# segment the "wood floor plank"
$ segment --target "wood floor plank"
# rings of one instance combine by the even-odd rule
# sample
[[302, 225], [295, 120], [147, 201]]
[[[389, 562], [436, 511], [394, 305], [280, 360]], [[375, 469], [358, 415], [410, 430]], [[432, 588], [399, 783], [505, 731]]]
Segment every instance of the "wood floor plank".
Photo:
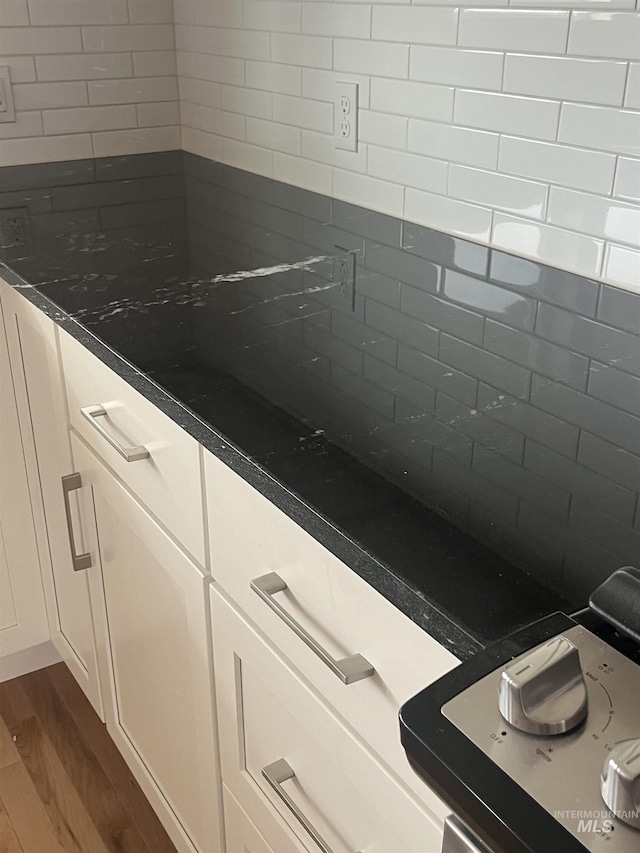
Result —
[[43, 671], [49, 681], [89, 743], [107, 776], [119, 795], [128, 814], [154, 853], [176, 853], [175, 848], [139, 785], [132, 776], [127, 764], [115, 748], [107, 731], [80, 690], [72, 675], [64, 664], [58, 664]]
[[24, 853], [24, 849], [21, 845], [7, 811], [1, 798], [0, 799], [0, 853]]
[[45, 669], [22, 677], [21, 681], [33, 708], [65, 771], [92, 819], [108, 853], [153, 853], [128, 814], [113, 786], [87, 740], [53, 687]]
[[2, 709], [0, 705], [0, 768], [19, 761], [20, 759], [16, 746], [2, 716]]
[[107, 853], [107, 849], [103, 843], [82, 802], [38, 720], [34, 717], [21, 723], [13, 732], [16, 737], [16, 747], [33, 784], [65, 851], [72, 853]]
[[18, 762], [0, 769], [0, 797], [3, 801], [8, 815], [17, 836], [24, 850], [29, 852], [44, 851], [48, 853], [66, 853], [59, 841], [57, 834], [22, 762]]
[[22, 683], [22, 679], [19, 678], [0, 683], [0, 704], [1, 714], [8, 728], [10, 728], [26, 719], [34, 716], [34, 710]]

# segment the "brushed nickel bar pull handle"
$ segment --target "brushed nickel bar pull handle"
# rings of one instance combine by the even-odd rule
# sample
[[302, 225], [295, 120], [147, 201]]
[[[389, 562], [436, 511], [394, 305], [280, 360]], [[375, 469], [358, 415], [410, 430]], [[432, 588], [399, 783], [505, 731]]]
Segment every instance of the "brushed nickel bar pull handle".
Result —
[[335, 659], [275, 600], [272, 595], [287, 589], [287, 585], [277, 573], [273, 572], [254, 579], [250, 581], [250, 587], [303, 641], [329, 668], [345, 684], [350, 684], [374, 675], [375, 671], [372, 665], [361, 655], [357, 653], [339, 660]]
[[311, 837], [322, 853], [332, 853], [331, 849], [283, 788], [282, 783], [287, 780], [295, 777], [295, 773], [285, 759], [281, 758], [261, 769], [262, 775], [298, 821]]
[[90, 553], [77, 554], [69, 498], [69, 493], [82, 487], [81, 475], [78, 472], [61, 477], [62, 484], [64, 504], [69, 540], [71, 550], [73, 571], [81, 571], [89, 568], [93, 565]]
[[97, 405], [79, 409], [81, 414], [114, 449], [128, 462], [132, 462], [144, 459], [149, 458], [150, 453], [144, 446], [126, 447], [119, 443], [96, 419], [102, 417], [106, 417], [108, 413], [103, 406]]

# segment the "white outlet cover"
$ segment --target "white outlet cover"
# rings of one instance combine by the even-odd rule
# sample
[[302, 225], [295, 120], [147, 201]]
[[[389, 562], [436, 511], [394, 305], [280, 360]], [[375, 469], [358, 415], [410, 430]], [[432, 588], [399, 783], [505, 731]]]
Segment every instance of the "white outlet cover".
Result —
[[334, 142], [335, 148], [356, 152], [358, 145], [358, 82], [337, 81], [335, 90], [334, 113]]

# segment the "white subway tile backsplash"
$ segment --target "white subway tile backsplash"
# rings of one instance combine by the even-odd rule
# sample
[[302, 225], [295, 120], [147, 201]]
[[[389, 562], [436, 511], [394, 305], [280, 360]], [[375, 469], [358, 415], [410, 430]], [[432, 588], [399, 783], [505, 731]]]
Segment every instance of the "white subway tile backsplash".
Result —
[[[0, 0], [0, 63], [10, 67], [19, 121], [0, 127], [0, 163], [13, 163], [123, 154], [180, 147], [243, 168], [565, 268], [631, 288], [638, 275], [638, 205], [640, 201], [640, 14], [635, 0], [357, 0], [115, 0]], [[357, 153], [335, 150], [333, 139], [333, 104], [339, 79], [359, 83], [360, 139]]]
[[21, 138], [25, 138], [35, 136], [39, 136], [43, 134], [43, 125], [42, 116], [39, 111], [27, 111], [23, 112], [16, 112], [15, 122], [5, 123], [0, 123], [0, 139]]
[[36, 110], [60, 107], [74, 107], [88, 104], [87, 86], [86, 82], [35, 83], [19, 84], [13, 86], [14, 105], [17, 111], [28, 110]]
[[31, 24], [27, 4], [27, 0], [0, 0], [0, 23], [4, 26], [8, 27], [13, 26], [28, 26]]
[[244, 62], [240, 59], [197, 53], [188, 53], [180, 51], [177, 55], [177, 68], [179, 77], [189, 77], [234, 85], [243, 85], [245, 77], [244, 70]]
[[245, 139], [245, 120], [244, 116], [184, 101], [181, 105], [181, 121], [182, 125], [232, 139]]
[[640, 110], [640, 63], [630, 63], [624, 104], [627, 108]]
[[299, 3], [289, 2], [274, 2], [270, 0], [243, 0], [243, 26], [250, 30], [263, 30], [273, 32], [286, 32], [299, 33], [301, 29], [301, 9]]
[[505, 9], [462, 9], [460, 13], [460, 22], [458, 44], [464, 46], [513, 51], [529, 51], [539, 53], [564, 53], [569, 23], [569, 12], [550, 10], [525, 10], [509, 8]]
[[131, 55], [127, 53], [99, 54], [85, 54], [79, 53], [67, 55], [44, 55], [35, 57], [38, 79], [44, 81], [85, 80], [123, 78], [133, 77], [133, 67]]
[[491, 210], [454, 199], [416, 190], [408, 187], [406, 191], [404, 217], [409, 220], [444, 232], [451, 233], [473, 240], [484, 242], [488, 241], [491, 229], [492, 215]]
[[405, 5], [399, 6], [388, 6], [376, 3], [373, 7], [372, 38], [381, 41], [396, 41], [413, 43], [440, 44], [455, 44], [458, 24], [458, 10], [453, 8]]
[[456, 86], [495, 90], [501, 89], [503, 69], [503, 54], [489, 51], [462, 50], [458, 48], [448, 47], [416, 46], [412, 45], [410, 49], [410, 71], [409, 75], [411, 79]]
[[358, 94], [359, 109], [368, 109], [370, 105], [370, 78], [352, 73], [347, 74], [343, 72], [304, 68], [302, 72], [302, 95], [307, 98], [334, 103], [336, 91], [336, 82], [345, 80], [358, 83], [359, 87]]
[[496, 167], [498, 158], [499, 136], [493, 133], [427, 121], [409, 120], [408, 150], [457, 163], [491, 169]]
[[220, 108], [220, 84], [214, 82], [187, 77], [180, 77], [178, 81], [179, 87], [179, 97], [181, 101], [194, 103], [216, 108]]
[[474, 202], [480, 205], [501, 210], [505, 210], [531, 218], [543, 219], [546, 209], [548, 189], [545, 185], [482, 170], [451, 164], [449, 168], [449, 182], [448, 195], [463, 200]]
[[[345, 38], [369, 38], [371, 31], [371, 6], [327, 3], [318, 2], [304, 3], [302, 10], [302, 33], [314, 35], [337, 36]], [[258, 0], [258, 5], [262, 4], [263, 0]]]
[[447, 188], [447, 175], [448, 167], [445, 162], [413, 154], [381, 148], [369, 146], [368, 155], [368, 173], [373, 176], [409, 187], [426, 190], [445, 195]]
[[495, 212], [492, 233], [492, 244], [508, 251], [516, 251], [517, 254], [577, 272], [588, 277], [599, 276], [603, 253], [604, 241], [548, 225], [518, 218]]
[[272, 117], [272, 95], [266, 92], [225, 85], [220, 85], [221, 108], [230, 112], [240, 113], [249, 116], [268, 119]]
[[246, 138], [249, 143], [276, 151], [299, 156], [301, 152], [301, 131], [288, 125], [284, 125], [269, 121], [248, 117], [246, 124]]
[[498, 161], [499, 171], [533, 178], [554, 184], [606, 194], [611, 192], [616, 165], [616, 157], [612, 154], [575, 148], [568, 146], [513, 137], [503, 136], [500, 142], [500, 152]]
[[136, 127], [137, 123], [135, 107], [131, 105], [120, 105], [116, 106], [102, 106], [49, 110], [43, 112], [44, 129], [46, 134], [82, 133], [115, 129]]
[[514, 93], [566, 100], [583, 101], [590, 103], [603, 104], [622, 105], [628, 64], [621, 62], [508, 54], [505, 61], [504, 91]]
[[182, 121], [180, 129], [180, 134], [181, 146], [184, 151], [207, 158], [219, 160], [222, 150], [224, 139], [213, 134], [209, 133], [185, 126]]
[[[608, 10], [628, 9], [636, 7], [636, 0], [562, 0], [562, 7], [569, 9], [579, 9]], [[557, 0], [535, 0], [536, 7], [552, 7], [557, 8], [559, 4]], [[534, 3], [530, 0], [509, 0], [510, 5], [516, 7], [531, 7]]]
[[408, 125], [408, 118], [365, 110], [361, 110], [359, 116], [359, 135], [362, 142], [380, 144], [387, 148], [406, 149], [407, 145]]
[[146, 51], [133, 53], [133, 59], [134, 75], [138, 77], [163, 76], [175, 76], [177, 72], [176, 67], [176, 58], [175, 51]]
[[616, 283], [636, 292], [640, 292], [640, 252], [627, 247], [612, 245], [608, 245], [604, 265], [604, 280]]
[[332, 175], [331, 167], [282, 153], [274, 152], [273, 157], [273, 177], [278, 180], [316, 192], [331, 195]]
[[4, 56], [0, 55], [0, 65], [9, 66], [11, 79], [12, 83], [20, 83], [33, 82], [36, 80], [35, 59], [31, 56]]
[[302, 91], [302, 69], [289, 65], [282, 65], [275, 63], [247, 61], [245, 65], [246, 85], [251, 88], [291, 95], [300, 95]]
[[367, 146], [360, 144], [357, 152], [349, 152], [335, 148], [333, 136], [308, 130], [302, 130], [301, 139], [301, 155], [308, 160], [327, 164], [334, 167], [346, 169], [361, 173], [366, 173], [367, 153]]
[[[127, 0], [92, 0], [88, 2], [80, 0], [29, 0], [29, 7], [30, 21], [32, 25], [51, 25], [58, 26], [62, 25], [97, 24], [125, 24], [129, 23]], [[0, 25], [6, 25], [1, 16]]]
[[547, 140], [556, 138], [560, 108], [560, 102], [493, 93], [464, 90], [457, 90], [454, 117], [455, 124]]
[[386, 44], [375, 42], [341, 39], [335, 38], [334, 42], [333, 55], [333, 68], [339, 71], [346, 71], [366, 74], [375, 69], [377, 74], [383, 77], [406, 78], [408, 74], [409, 56], [409, 49], [408, 45]]
[[229, 165], [271, 178], [273, 171], [273, 153], [269, 150], [235, 140], [230, 139], [223, 141], [222, 149], [220, 155], [220, 161]]
[[29, 54], [59, 54], [81, 52], [82, 48], [81, 31], [79, 27], [12, 27], [0, 26], [0, 54], [5, 56]]
[[560, 141], [592, 148], [632, 155], [640, 156], [640, 112], [574, 104], [563, 104], [558, 137]]
[[171, 125], [178, 126], [180, 122], [180, 116], [179, 105], [177, 101], [171, 102], [159, 102], [140, 104], [136, 105], [136, 110], [139, 127], [152, 127], [167, 126]]
[[105, 81], [92, 81], [88, 83], [89, 102], [94, 105], [124, 104], [176, 100], [178, 95], [176, 77], [155, 77], [111, 80]]
[[285, 95], [273, 94], [273, 119], [281, 123], [293, 125], [297, 127], [331, 134], [333, 130], [333, 105]]
[[573, 55], [593, 56], [607, 58], [640, 59], [640, 16], [635, 12], [603, 12], [575, 11], [572, 15], [568, 46], [568, 53]]
[[608, 198], [591, 195], [557, 187], [552, 187], [550, 194], [548, 222], [575, 231], [604, 237], [615, 242], [627, 243], [640, 247], [640, 206]]
[[338, 169], [333, 169], [333, 197], [360, 205], [395, 216], [402, 216], [405, 188], [366, 175], [362, 175]]
[[119, 156], [126, 154], [148, 153], [158, 151], [171, 151], [180, 147], [180, 127], [166, 127], [136, 128], [91, 134], [95, 157]]
[[105, 52], [128, 51], [159, 50], [174, 49], [174, 30], [172, 25], [129, 25], [127, 26], [108, 26], [82, 27], [82, 39], [85, 52]]
[[205, 55], [218, 53], [218, 33], [217, 29], [210, 27], [196, 27], [181, 25], [175, 26], [175, 36], [176, 48], [179, 54], [184, 52], [205, 54]]
[[173, 5], [175, 23], [196, 26], [234, 28], [241, 28], [243, 23], [243, 11], [241, 2], [225, 2], [225, 0], [182, 0], [174, 0]]
[[418, 118], [422, 118], [447, 122], [451, 121], [453, 111], [454, 89], [450, 87], [439, 86], [423, 83], [389, 80], [374, 78], [371, 85], [371, 106], [374, 110]]
[[60, 136], [48, 137], [43, 136], [37, 137], [6, 140], [0, 140], [0, 161], [4, 166], [20, 165], [26, 163], [42, 163], [53, 161], [88, 158], [93, 156], [91, 136], [87, 134], [72, 134]]
[[[277, 63], [302, 66], [304, 67], [331, 68], [332, 58], [332, 41], [328, 38], [288, 34], [273, 33], [271, 37], [271, 48], [270, 59]], [[248, 57], [258, 59], [263, 57]]]
[[146, 24], [173, 24], [173, 7], [172, 0], [128, 0], [129, 12], [129, 21], [133, 24], [145, 23]]
[[640, 160], [635, 159], [619, 157], [614, 187], [614, 195], [623, 198], [640, 202]]

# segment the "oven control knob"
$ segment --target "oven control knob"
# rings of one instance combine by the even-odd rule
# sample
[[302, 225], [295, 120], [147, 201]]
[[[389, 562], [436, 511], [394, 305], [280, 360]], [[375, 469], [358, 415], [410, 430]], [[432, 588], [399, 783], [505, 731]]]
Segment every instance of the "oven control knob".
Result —
[[559, 636], [516, 658], [502, 672], [499, 691], [499, 709], [505, 720], [519, 730], [536, 735], [553, 735], [566, 733], [580, 724], [587, 715], [587, 691], [576, 646], [563, 636]]
[[615, 746], [606, 758], [602, 768], [601, 779], [601, 791], [603, 799], [608, 807], [619, 819], [633, 827], [640, 829], [640, 738], [623, 741]]

